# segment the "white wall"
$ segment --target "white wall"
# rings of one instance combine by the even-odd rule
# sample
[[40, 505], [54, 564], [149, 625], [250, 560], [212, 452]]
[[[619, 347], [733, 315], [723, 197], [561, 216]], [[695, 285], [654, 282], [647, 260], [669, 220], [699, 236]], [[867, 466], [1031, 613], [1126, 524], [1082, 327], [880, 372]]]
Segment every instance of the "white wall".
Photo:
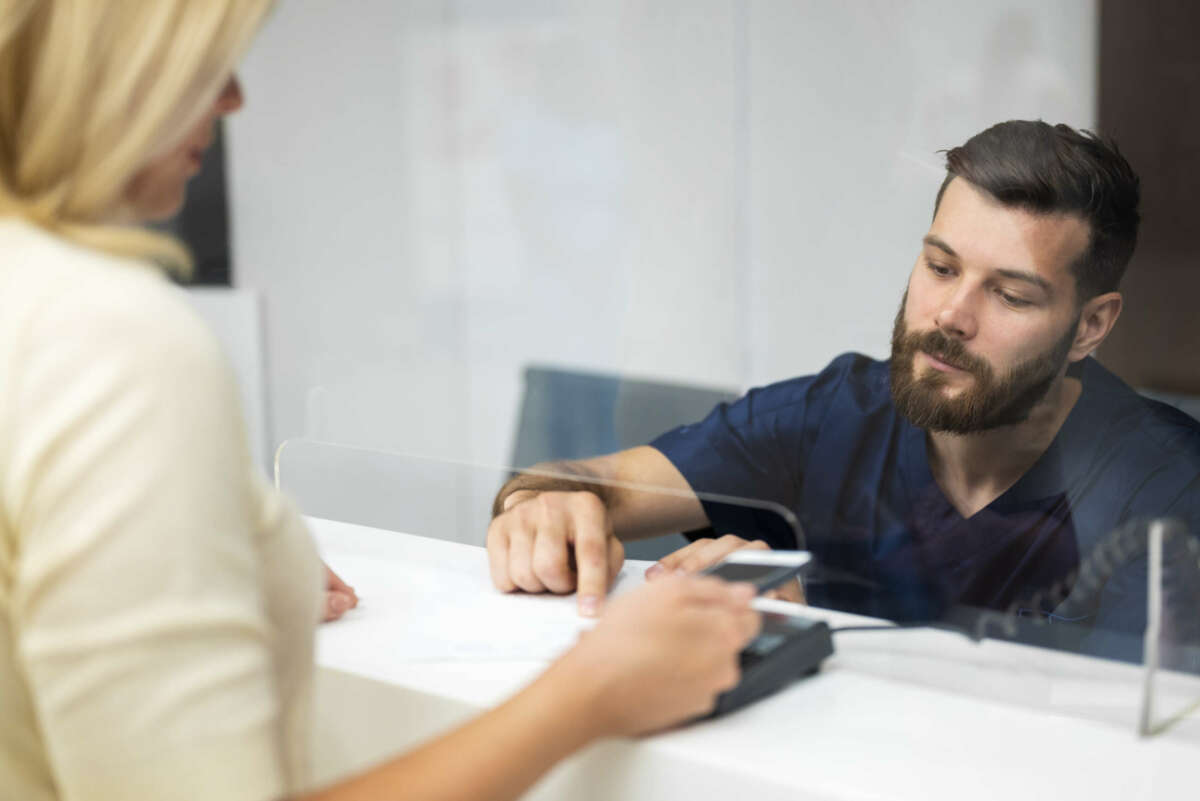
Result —
[[257, 292], [236, 288], [212, 286], [188, 286], [186, 295], [193, 307], [215, 334], [226, 354], [239, 386], [243, 414], [250, 453], [255, 463], [269, 473], [273, 450], [268, 431], [266, 378], [263, 361], [264, 354], [261, 298]]
[[1096, 14], [1093, 2], [739, 2], [735, 0], [603, 0], [282, 2], [241, 70], [249, 105], [230, 125], [235, 281], [264, 293], [273, 439], [306, 434], [361, 445], [494, 462], [506, 461], [518, 408], [520, 365], [540, 361], [712, 384], [745, 386], [814, 370], [845, 349], [885, 356], [890, 323], [942, 174], [936, 153], [997, 120], [1028, 116], [1086, 126], [1094, 123]]
[[886, 357], [892, 323], [904, 286], [931, 218], [934, 195], [945, 173], [937, 150], [953, 147], [994, 122], [1016, 118], [1036, 118], [1088, 127], [1095, 125], [1097, 19], [1093, 2], [929, 2], [799, 2], [779, 1], [753, 4], [750, 175], [751, 261], [765, 286], [761, 329], [754, 333], [755, 381], [815, 371], [840, 351], [855, 350]]

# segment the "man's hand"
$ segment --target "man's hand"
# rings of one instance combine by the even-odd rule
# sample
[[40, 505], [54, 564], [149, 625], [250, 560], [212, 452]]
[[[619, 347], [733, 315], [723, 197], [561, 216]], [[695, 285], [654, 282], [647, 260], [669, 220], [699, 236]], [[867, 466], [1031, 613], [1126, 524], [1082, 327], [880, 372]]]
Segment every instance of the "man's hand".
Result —
[[325, 598], [322, 615], [323, 622], [328, 622], [339, 619], [346, 611], [357, 606], [358, 598], [353, 588], [348, 585], [323, 562], [323, 567], [325, 575]]
[[491, 576], [495, 587], [504, 592], [523, 591], [533, 593], [550, 592], [563, 595], [578, 590], [578, 607], [580, 614], [590, 617], [597, 616], [607, 591], [619, 572], [624, 560], [624, 548], [614, 535], [610, 518], [603, 502], [596, 494], [587, 491], [555, 492], [520, 491], [508, 496], [504, 502], [504, 511], [493, 520], [488, 529], [487, 544]]
[[[726, 535], [716, 539], [708, 538], [699, 539], [667, 555], [646, 570], [645, 577], [650, 580], [673, 573], [695, 573], [717, 564], [734, 551], [746, 549], [769, 550], [769, 546], [761, 540], [749, 541], [734, 535]], [[803, 589], [798, 580], [793, 579], [765, 594], [765, 597], [805, 604]]]

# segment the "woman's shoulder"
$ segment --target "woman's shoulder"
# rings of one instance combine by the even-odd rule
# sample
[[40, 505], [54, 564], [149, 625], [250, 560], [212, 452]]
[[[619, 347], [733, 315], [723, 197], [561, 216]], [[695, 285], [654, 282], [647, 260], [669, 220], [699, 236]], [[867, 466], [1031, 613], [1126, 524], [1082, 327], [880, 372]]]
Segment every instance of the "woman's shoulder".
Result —
[[187, 300], [183, 291], [166, 279], [162, 271], [152, 264], [109, 254], [79, 245], [25, 222], [11, 219], [0, 220], [0, 287], [4, 296], [6, 341], [30, 346], [50, 339], [56, 347], [109, 347], [118, 343], [126, 353], [155, 352], [165, 348], [192, 352], [197, 356], [218, 357], [219, 351], [216, 340]]

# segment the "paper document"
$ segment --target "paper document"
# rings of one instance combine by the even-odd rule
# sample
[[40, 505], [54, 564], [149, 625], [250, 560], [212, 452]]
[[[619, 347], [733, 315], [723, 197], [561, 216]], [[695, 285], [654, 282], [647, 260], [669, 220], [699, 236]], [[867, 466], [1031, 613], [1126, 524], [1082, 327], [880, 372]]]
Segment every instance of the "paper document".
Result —
[[[462, 548], [454, 564], [448, 565], [331, 552], [325, 555], [330, 565], [360, 596], [359, 606], [341, 620], [321, 627], [318, 638], [318, 657], [323, 665], [350, 665], [474, 661], [549, 661], [566, 651], [593, 621], [577, 615], [575, 596], [503, 594], [492, 587], [485, 552], [480, 548]], [[627, 561], [609, 597], [621, 594], [644, 582], [643, 572], [652, 562]]]

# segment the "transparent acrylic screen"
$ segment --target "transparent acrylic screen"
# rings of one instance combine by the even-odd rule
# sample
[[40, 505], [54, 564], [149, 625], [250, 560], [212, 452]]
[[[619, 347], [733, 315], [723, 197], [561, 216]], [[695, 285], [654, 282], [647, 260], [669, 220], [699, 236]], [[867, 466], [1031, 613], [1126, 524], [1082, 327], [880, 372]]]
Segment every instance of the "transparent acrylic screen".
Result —
[[[841, 353], [888, 360], [894, 320], [922, 252], [945, 167], [944, 152], [1003, 119], [1042, 119], [1090, 129], [1099, 127], [1099, 3], [979, 3], [954, 9], [934, 3], [875, 4], [868, 15], [853, 4], [674, 3], [621, 5], [442, 4], [432, 17], [402, 4], [364, 27], [345, 64], [365, 96], [395, 98], [394, 104], [342, 102], [356, 90], [314, 78], [306, 95], [266, 57], [248, 64], [246, 82], [277, 103], [277, 115], [241, 121], [247, 134], [231, 143], [275, 142], [299, 128], [325, 134], [305, 157], [324, 168], [301, 174], [283, 163], [264, 179], [263, 215], [339, 221], [337, 226], [280, 227], [248, 242], [243, 258], [272, 299], [271, 357], [280, 368], [271, 388], [276, 430], [373, 449], [457, 457], [464, 465], [428, 462], [378, 485], [370, 477], [330, 495], [348, 465], [307, 487], [291, 478], [313, 512], [401, 531], [438, 531], [459, 542], [481, 544], [497, 482], [508, 470], [465, 467], [473, 463], [527, 467], [645, 445], [680, 425], [696, 424], [749, 389], [824, 374]], [[975, 636], [1035, 645], [1042, 678], [1068, 669], [1044, 654], [1087, 654], [1113, 666], [1145, 661], [1147, 628], [1164, 671], [1195, 671], [1197, 446], [1167, 406], [1198, 416], [1192, 293], [1179, 292], [1148, 312], [1146, 279], [1171, 260], [1155, 249], [1166, 218], [1195, 219], [1195, 206], [1168, 211], [1150, 204], [1128, 277], [1126, 308], [1096, 358], [1139, 394], [1166, 402], [1124, 432], [1125, 439], [1165, 443], [1166, 459], [1107, 484], [1126, 458], [1111, 430], [1086, 420], [1074, 440], [1092, 446], [1085, 464], [1046, 461], [998, 507], [968, 516], [942, 496], [925, 444], [885, 438], [825, 448], [783, 429], [741, 479], [723, 485], [716, 470], [693, 489], [780, 504], [794, 515], [820, 564], [807, 579], [812, 603], [904, 623], [930, 622]], [[1135, 718], [1142, 706], [1139, 674], [1126, 693], [1029, 685], [1027, 697], [1073, 699]], [[775, 539], [713, 501], [715, 533]], [[687, 542], [674, 532], [664, 539], [627, 545], [632, 558], [655, 558]], [[904, 634], [881, 638], [875, 669], [895, 672]], [[371, 117], [312, 119], [313, 104], [371, 113]], [[859, 467], [880, 453], [914, 456], [865, 474]], [[1161, 519], [1161, 571], [1149, 557], [1152, 523]], [[262, 53], [287, 54], [294, 43], [269, 31]], [[1178, 703], [1157, 705], [1156, 721], [1187, 708], [1186, 690]], [[1162, 332], [1138, 352], [1126, 331]], [[818, 454], [809, 461], [778, 459], [772, 448]], [[986, 672], [962, 681], [969, 692], [989, 681]], [[346, 215], [345, 198], [360, 193], [367, 200]], [[299, 25], [310, 10], [279, 11]], [[274, 163], [238, 152], [238, 164]], [[349, 190], [348, 174], [372, 179]]]
[[[1157, 732], [1189, 713], [1200, 695], [1195, 630], [1196, 550], [1184, 528], [1175, 521], [1152, 520], [1114, 532], [1054, 586], [1029, 588], [1030, 595], [1000, 610], [937, 602], [934, 589], [906, 576], [858, 569], [817, 547], [815, 564], [803, 575], [803, 592], [813, 611], [843, 625], [899, 624], [894, 632], [847, 632], [838, 636], [840, 667], [1053, 710]], [[478, 593], [491, 593], [487, 560], [482, 556], [496, 492], [521, 470], [425, 458], [306, 440], [290, 440], [279, 449], [276, 459], [277, 484], [316, 522], [334, 521], [381, 538], [412, 534], [476, 547], [455, 573]], [[691, 533], [692, 538], [728, 534], [798, 547], [813, 543], [793, 512], [773, 502], [705, 494], [698, 498], [717, 521], [739, 521], [736, 533], [721, 529]], [[1083, 619], [1104, 601], [1105, 576], [1123, 577], [1125, 594], [1150, 611], [1139, 617], [1135, 629], [1088, 625]], [[644, 508], [672, 502], [689, 493], [624, 483], [620, 488]], [[588, 479], [556, 472], [550, 464], [533, 472], [538, 479], [568, 478], [576, 491], [588, 491]], [[628, 558], [621, 574], [625, 587], [640, 581], [649, 562]], [[460, 655], [495, 654], [486, 644], [462, 642], [453, 651]], [[548, 659], [559, 640], [549, 634], [546, 646], [527, 645], [525, 653]], [[1049, 603], [1055, 614], [1033, 615], [1038, 603]], [[1038, 646], [1037, 652], [1014, 650], [1007, 643]], [[524, 606], [511, 612], [519, 618], [537, 607]], [[1099, 661], [1078, 658], [1076, 654], [1102, 657]], [[611, 485], [601, 482], [594, 485], [601, 493]]]

